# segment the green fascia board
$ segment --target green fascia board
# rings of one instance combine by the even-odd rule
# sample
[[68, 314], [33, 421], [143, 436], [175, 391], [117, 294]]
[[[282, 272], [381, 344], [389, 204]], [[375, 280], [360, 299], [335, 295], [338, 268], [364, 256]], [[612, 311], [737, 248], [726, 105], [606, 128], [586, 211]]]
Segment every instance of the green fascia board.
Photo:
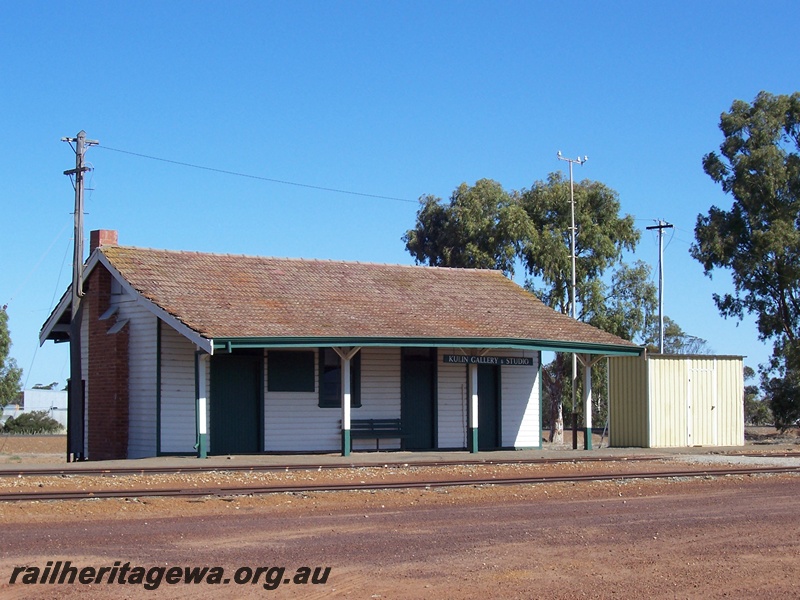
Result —
[[251, 337], [253, 338], [214, 338], [213, 349], [225, 352], [233, 349], [330, 347], [347, 346], [372, 347], [444, 347], [512, 349], [535, 350], [616, 356], [640, 356], [644, 350], [642, 347], [607, 344], [596, 344], [584, 342], [490, 338], [362, 338], [355, 337], [335, 338], [314, 337], [271, 338]]

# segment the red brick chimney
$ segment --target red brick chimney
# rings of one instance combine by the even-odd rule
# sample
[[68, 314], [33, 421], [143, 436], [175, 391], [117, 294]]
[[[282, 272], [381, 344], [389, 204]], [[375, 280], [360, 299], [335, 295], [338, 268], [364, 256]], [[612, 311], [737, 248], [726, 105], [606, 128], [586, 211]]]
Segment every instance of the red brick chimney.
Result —
[[90, 232], [90, 253], [99, 247], [109, 245], [114, 246], [118, 245], [118, 232], [115, 230], [95, 230]]

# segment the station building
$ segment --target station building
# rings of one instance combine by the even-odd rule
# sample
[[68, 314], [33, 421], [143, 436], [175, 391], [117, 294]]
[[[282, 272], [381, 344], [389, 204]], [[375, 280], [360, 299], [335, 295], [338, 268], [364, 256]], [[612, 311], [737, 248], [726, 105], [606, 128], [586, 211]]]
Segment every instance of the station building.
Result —
[[[642, 348], [553, 310], [498, 271], [228, 255], [119, 246], [116, 231], [92, 231], [91, 246], [84, 273], [81, 326], [82, 398], [70, 398], [71, 408], [83, 416], [69, 433], [69, 451], [91, 460], [173, 455], [323, 452], [351, 453], [351, 449], [459, 450], [529, 449], [542, 447], [541, 351], [579, 352], [587, 363], [599, 356], [639, 356]], [[69, 341], [72, 295], [70, 287], [40, 331], [40, 340]]]

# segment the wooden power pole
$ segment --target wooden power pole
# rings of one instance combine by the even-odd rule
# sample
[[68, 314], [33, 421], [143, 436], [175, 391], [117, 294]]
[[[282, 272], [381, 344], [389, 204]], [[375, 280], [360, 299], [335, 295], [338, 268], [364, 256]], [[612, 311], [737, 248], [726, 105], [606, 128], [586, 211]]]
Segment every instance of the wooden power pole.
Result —
[[87, 140], [85, 131], [80, 131], [75, 138], [61, 138], [72, 146], [76, 156], [75, 168], [63, 173], [74, 178], [75, 199], [74, 214], [74, 239], [71, 316], [70, 325], [70, 377], [68, 389], [67, 458], [67, 462], [86, 459], [84, 430], [85, 418], [84, 386], [82, 372], [82, 344], [81, 340], [83, 283], [84, 239], [83, 231], [84, 201], [84, 173], [91, 169], [85, 166], [84, 157], [88, 147], [99, 144], [98, 140]]
[[669, 228], [673, 228], [673, 225], [659, 219], [657, 225], [645, 227], [648, 230], [658, 230], [659, 242], [659, 295], [658, 299], [659, 303], [659, 353], [663, 354], [664, 350], [664, 330], [663, 307], [663, 284], [664, 280], [663, 275], [663, 230]]

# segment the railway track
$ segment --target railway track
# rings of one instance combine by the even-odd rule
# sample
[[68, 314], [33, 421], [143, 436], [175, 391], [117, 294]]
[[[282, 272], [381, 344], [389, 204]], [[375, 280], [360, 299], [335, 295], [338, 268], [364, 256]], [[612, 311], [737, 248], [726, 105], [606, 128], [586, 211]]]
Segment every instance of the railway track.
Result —
[[285, 464], [205, 465], [201, 464], [178, 466], [90, 467], [90, 463], [71, 463], [76, 467], [66, 468], [0, 469], [0, 477], [59, 476], [104, 476], [166, 474], [186, 474], [210, 472], [259, 472], [316, 471], [362, 468], [382, 468], [437, 467], [459, 465], [472, 466], [524, 465], [576, 463], [595, 463], [657, 461], [668, 459], [669, 456], [650, 455], [648, 456], [562, 458], [518, 459], [447, 461], [389, 461], [371, 464], [360, 463], [298, 464]]
[[[584, 456], [573, 458], [491, 459], [452, 461], [389, 461], [371, 464], [346, 462], [322, 464], [248, 464], [208, 465], [200, 464], [177, 466], [93, 467], [91, 462], [81, 463], [72, 463], [72, 468], [53, 467], [18, 469], [0, 468], [0, 478], [9, 477], [19, 478], [39, 476], [93, 476], [108, 477], [128, 475], [167, 474], [189, 474], [211, 472], [270, 472], [339, 470], [343, 469], [388, 467], [395, 468], [424, 467], [440, 467], [458, 465], [473, 466], [528, 465], [573, 463], [654, 462], [673, 459], [678, 455], [632, 455], [628, 456]], [[787, 458], [800, 457], [800, 452], [781, 452], [779, 453], [724, 453], [728, 456], [764, 458]]]
[[221, 497], [283, 493], [330, 492], [337, 491], [363, 491], [393, 489], [436, 488], [462, 486], [473, 486], [520, 485], [621, 480], [714, 477], [737, 475], [776, 474], [800, 474], [800, 467], [795, 466], [753, 467], [702, 469], [682, 469], [625, 473], [605, 473], [519, 477], [477, 477], [466, 479], [407, 481], [372, 483], [355, 482], [341, 483], [252, 486], [220, 486], [200, 488], [188, 488], [182, 487], [150, 489], [65, 490], [32, 492], [28, 491], [0, 493], [0, 502], [59, 500], [72, 500], [153, 497], [195, 497], [212, 496]]

